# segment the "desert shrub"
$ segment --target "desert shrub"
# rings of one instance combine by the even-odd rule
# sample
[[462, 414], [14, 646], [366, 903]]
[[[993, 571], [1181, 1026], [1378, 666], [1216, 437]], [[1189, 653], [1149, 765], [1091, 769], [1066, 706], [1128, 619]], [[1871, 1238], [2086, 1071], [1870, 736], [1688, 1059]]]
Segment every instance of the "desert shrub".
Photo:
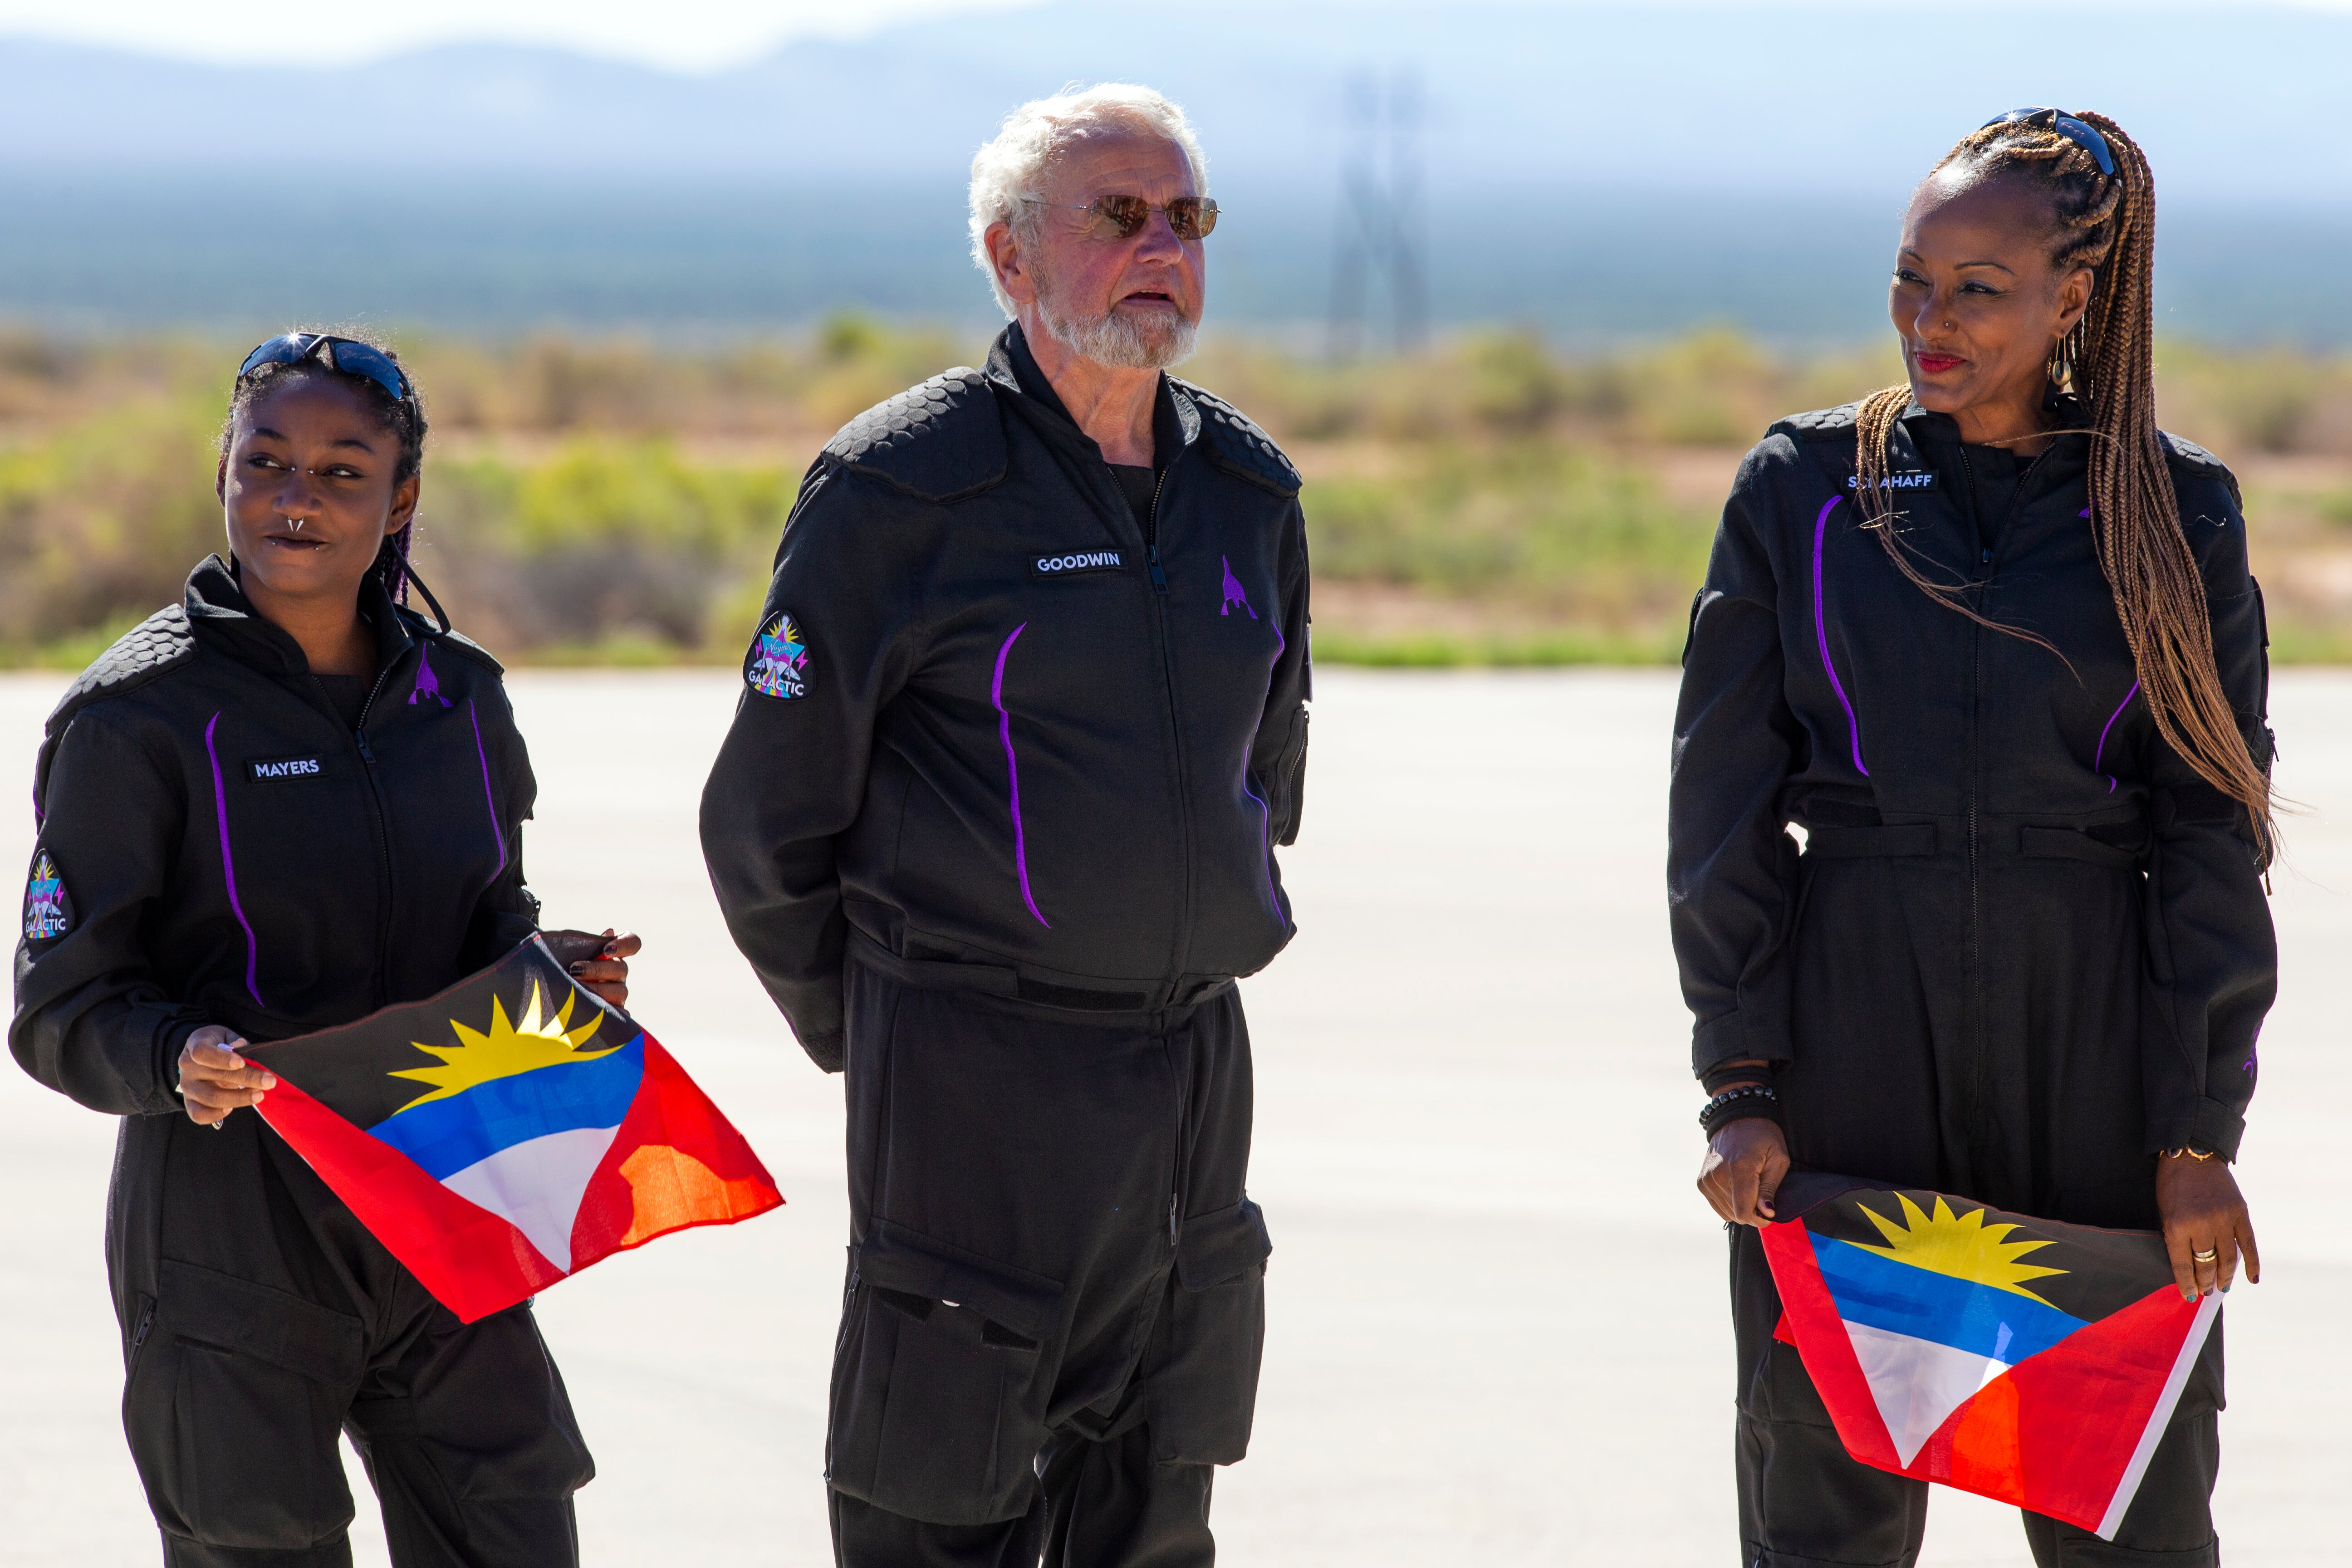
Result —
[[[1678, 496], [1782, 413], [1843, 403], [1900, 378], [1900, 359], [1884, 340], [1833, 353], [1792, 353], [1713, 327], [1672, 340], [1571, 354], [1528, 330], [1464, 332], [1406, 359], [1325, 360], [1314, 334], [1213, 334], [1183, 374], [1232, 400], [1287, 445], [1310, 477], [1305, 499], [1318, 577], [1393, 584], [1496, 609], [1516, 630], [1384, 645], [1327, 627], [1330, 648], [1428, 663], [1670, 655], [1711, 536], [1712, 510], [1670, 499], [1653, 473], [1673, 478]], [[979, 363], [982, 341], [842, 314], [795, 336], [698, 343], [545, 334], [500, 342], [412, 332], [395, 338], [429, 395], [436, 435], [426, 469], [419, 568], [462, 625], [506, 655], [553, 658], [734, 657], [756, 612], [774, 543], [806, 463], [833, 430], [860, 411], [950, 364]], [[19, 328], [0, 330], [0, 658], [87, 657], [115, 629], [175, 597], [190, 564], [221, 542], [212, 449], [229, 366], [246, 342], [69, 340]], [[2232, 351], [2168, 342], [2158, 362], [2162, 422], [2228, 457], [2352, 455], [2352, 361], [2284, 350]], [[2260, 543], [2352, 527], [2352, 489], [2323, 461], [2294, 490], [2248, 494]], [[2321, 578], [2263, 566], [2283, 640]], [[1706, 448], [1709, 455], [1662, 456], [1659, 447]]]
[[1385, 478], [1311, 480], [1303, 498], [1318, 574], [1415, 585], [1457, 595], [1495, 595], [1615, 630], [1679, 616], [1703, 568], [1712, 534], [1712, 520], [1666, 503], [1646, 474], [1600, 453], [1551, 442], [1520, 441], [1492, 447], [1444, 444]]
[[178, 599], [186, 574], [205, 553], [223, 547], [221, 512], [214, 489], [218, 410], [194, 398], [139, 401], [80, 422], [46, 439], [0, 451], [0, 647], [26, 649], [98, 626], [143, 616]]
[[688, 652], [729, 631], [710, 624], [712, 605], [746, 573], [757, 574], [772, 547], [796, 488], [782, 469], [688, 463], [667, 440], [582, 437], [532, 465], [480, 458], [428, 471], [432, 502], [417, 560], [429, 581], [446, 575], [448, 607], [493, 639], [513, 647], [593, 647], [626, 637]]

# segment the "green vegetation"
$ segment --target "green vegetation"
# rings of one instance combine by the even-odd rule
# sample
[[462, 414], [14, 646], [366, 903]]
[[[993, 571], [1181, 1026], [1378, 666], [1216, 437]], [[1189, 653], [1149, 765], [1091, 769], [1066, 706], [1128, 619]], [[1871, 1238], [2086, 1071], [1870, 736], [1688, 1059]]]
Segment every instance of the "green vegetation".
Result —
[[[1269, 427], [1301, 465], [1318, 585], [1317, 653], [1324, 661], [1408, 666], [1637, 663], [1672, 660], [1737, 456], [1779, 413], [1848, 401], [1896, 374], [1883, 353], [1791, 360], [1724, 330], [1606, 356], [1567, 357], [1528, 332], [1466, 335], [1415, 359], [1332, 364], [1231, 339], [1213, 342], [1185, 374], [1223, 393]], [[940, 368], [976, 358], [980, 345], [843, 317], [805, 336], [677, 352], [626, 340], [403, 341], [435, 421], [417, 564], [461, 626], [507, 657], [549, 663], [733, 661], [749, 632], [779, 531], [807, 460], [840, 422]], [[213, 477], [232, 345], [199, 342], [73, 344], [0, 332], [0, 662], [80, 666], [127, 624], [176, 596], [189, 565], [220, 542]], [[2278, 658], [2352, 658], [2352, 363], [2275, 351], [2235, 353], [2170, 344], [2161, 368], [2167, 422], [2231, 458], [2246, 479]]]

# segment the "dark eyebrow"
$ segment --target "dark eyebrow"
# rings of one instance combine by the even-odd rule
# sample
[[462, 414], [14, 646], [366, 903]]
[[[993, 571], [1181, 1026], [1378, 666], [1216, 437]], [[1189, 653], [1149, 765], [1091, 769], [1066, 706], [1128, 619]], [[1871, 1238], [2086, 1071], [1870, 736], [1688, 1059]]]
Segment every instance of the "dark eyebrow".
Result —
[[[1960, 270], [1975, 268], [1994, 268], [2016, 277], [2015, 271], [2004, 264], [1990, 260], [1977, 260], [1956, 264], [1955, 270]], [[1898, 258], [1916, 261], [1924, 260], [1916, 251], [1905, 247], [1898, 250]]]
[[[331, 441], [327, 444], [330, 448], [353, 448], [373, 456], [376, 449], [369, 443], [360, 438], [348, 437]], [[270, 427], [256, 426], [250, 432], [251, 437], [269, 438], [288, 443], [291, 438]]]

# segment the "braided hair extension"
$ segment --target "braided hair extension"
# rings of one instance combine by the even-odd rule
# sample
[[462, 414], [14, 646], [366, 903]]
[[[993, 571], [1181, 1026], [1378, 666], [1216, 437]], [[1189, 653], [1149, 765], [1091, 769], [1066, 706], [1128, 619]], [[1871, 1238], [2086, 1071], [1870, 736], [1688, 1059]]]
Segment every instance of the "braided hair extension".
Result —
[[[225, 458], [232, 448], [236, 421], [266, 396], [298, 382], [329, 378], [358, 393], [379, 427], [394, 435], [398, 442], [394, 480], [396, 485], [420, 471], [428, 426], [419, 390], [408, 402], [397, 399], [369, 376], [335, 371], [315, 356], [291, 363], [264, 363], [237, 381], [220, 435], [220, 452]], [[411, 584], [422, 591], [437, 614], [440, 606], [411, 567], [411, 552], [417, 522], [413, 520], [383, 539], [373, 568], [394, 603], [406, 606]], [[398, 364], [398, 356], [384, 343], [359, 331], [335, 331], [333, 336], [373, 346]]]
[[[2275, 854], [2276, 836], [2270, 779], [2249, 751], [2219, 677], [2203, 583], [2179, 520], [2178, 500], [2155, 424], [2152, 304], [2154, 190], [2147, 159], [2113, 120], [2089, 111], [2077, 116], [2107, 142], [2116, 172], [2105, 175], [2092, 153], [2052, 126], [2027, 121], [1993, 122], [1965, 138], [1936, 166], [2029, 180], [2050, 203], [2053, 268], [2094, 268], [2093, 293], [2083, 317], [2053, 347], [2049, 371], [2053, 384], [2074, 393], [2088, 408], [2090, 517], [2097, 556], [2158, 731], [2203, 781], [2246, 807], [2264, 864]], [[2042, 637], [1988, 620], [1960, 600], [1958, 584], [1937, 584], [1916, 568], [1897, 539], [1893, 495], [1887, 485], [1891, 435], [1912, 398], [1909, 386], [1896, 384], [1866, 397], [1857, 416], [1857, 506], [1905, 576], [1939, 603], [1992, 628], [2050, 647]]]

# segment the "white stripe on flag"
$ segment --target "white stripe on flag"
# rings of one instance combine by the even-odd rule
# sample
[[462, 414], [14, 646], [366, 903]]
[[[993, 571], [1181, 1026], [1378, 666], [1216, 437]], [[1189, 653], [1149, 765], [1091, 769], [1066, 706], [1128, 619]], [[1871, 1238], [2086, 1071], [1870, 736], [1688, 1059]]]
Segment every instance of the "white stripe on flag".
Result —
[[2204, 1295], [2158, 1398], [2095, 1533], [2103, 1540], [2113, 1541], [2168, 1426], [2200, 1351], [2221, 1306], [2219, 1292]]
[[571, 1242], [573, 1226], [587, 1186], [616, 1137], [618, 1124], [613, 1127], [577, 1129], [542, 1136], [504, 1148], [472, 1165], [443, 1178], [444, 1186], [514, 1225], [551, 1264], [568, 1274], [572, 1266]]
[[1907, 1467], [1945, 1420], [2008, 1368], [2000, 1361], [1929, 1340], [1847, 1321], [1842, 1322], [1903, 1467]]

